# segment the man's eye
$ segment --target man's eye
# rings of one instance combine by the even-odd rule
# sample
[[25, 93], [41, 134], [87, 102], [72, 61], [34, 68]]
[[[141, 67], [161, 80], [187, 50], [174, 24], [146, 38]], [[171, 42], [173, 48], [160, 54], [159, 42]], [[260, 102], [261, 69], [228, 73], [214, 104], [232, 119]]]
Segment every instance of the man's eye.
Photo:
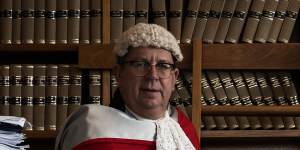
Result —
[[143, 67], [147, 64], [144, 62], [133, 62], [132, 65], [134, 67]]
[[161, 69], [167, 69], [171, 68], [171, 65], [166, 63], [158, 63], [156, 66]]

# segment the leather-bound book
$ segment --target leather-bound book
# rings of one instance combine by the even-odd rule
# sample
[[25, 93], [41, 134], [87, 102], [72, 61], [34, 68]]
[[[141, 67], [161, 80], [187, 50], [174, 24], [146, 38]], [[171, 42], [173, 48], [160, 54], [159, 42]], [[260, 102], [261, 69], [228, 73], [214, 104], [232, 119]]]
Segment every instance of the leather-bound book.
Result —
[[50, 44], [55, 44], [56, 42], [56, 16], [55, 18], [56, 10], [56, 1], [58, 0], [46, 0], [45, 9], [45, 43]]
[[192, 112], [191, 101], [192, 98], [189, 92], [188, 91], [187, 87], [184, 85], [183, 80], [180, 76], [176, 81], [175, 85], [176, 87], [176, 89], [180, 97], [180, 104], [184, 104], [185, 108], [186, 111], [189, 117], [191, 117]]
[[289, 5], [286, 12], [286, 16], [283, 22], [278, 38], [278, 42], [288, 43], [290, 39], [295, 23], [299, 12], [300, 2], [300, 0], [290, 0], [289, 3]]
[[213, 0], [211, 7], [211, 9], [209, 13], [209, 15], [205, 28], [203, 35], [203, 41], [206, 43], [213, 43], [215, 37], [219, 24], [219, 23], [221, 16], [222, 11], [224, 6], [225, 0]]
[[102, 101], [101, 98], [102, 100], [101, 91], [101, 72], [98, 70], [89, 70], [89, 102], [87, 103], [94, 104], [98, 104], [100, 105]]
[[115, 74], [111, 74], [111, 97], [113, 98], [114, 95], [116, 90], [118, 87], [118, 83], [116, 77], [116, 75]]
[[179, 94], [177, 89], [175, 89], [172, 93], [171, 95], [170, 102], [171, 105], [175, 106], [181, 110], [186, 116], [186, 117], [191, 118], [191, 114], [187, 112], [186, 108], [184, 106], [181, 102], [181, 98]]
[[46, 65], [42, 64], [38, 64], [34, 65], [34, 78], [33, 97], [33, 129], [36, 130], [44, 130], [45, 112], [45, 95], [46, 71]]
[[65, 64], [61, 64], [59, 65], [58, 66], [57, 74], [58, 78], [57, 97], [57, 104], [56, 123], [56, 129], [59, 130], [62, 126], [67, 117], [68, 103], [68, 91], [70, 83], [69, 82], [70, 78], [69, 73], [70, 65]]
[[77, 44], [79, 43], [79, 39], [80, 23], [80, 0], [68, 0], [68, 13], [67, 30], [67, 43], [72, 44]]
[[238, 0], [225, 0], [225, 2], [223, 10], [221, 14], [221, 16], [217, 30], [214, 40], [214, 42], [219, 43], [224, 43], [225, 41], [226, 35], [233, 15], [233, 13], [237, 4]]
[[[253, 43], [253, 40], [259, 23], [261, 18], [265, 3], [266, 0], [253, 0], [252, 4], [247, 14], [247, 22], [246, 20], [245, 26], [242, 37], [241, 41], [248, 43]], [[267, 3], [266, 5], [268, 5]]]
[[274, 19], [272, 23], [271, 27], [267, 40], [267, 42], [276, 43], [277, 41], [278, 36], [284, 19], [286, 15], [286, 10], [288, 6], [289, 2], [289, 0], [279, 0], [279, 1], [275, 14]]
[[58, 78], [57, 74], [58, 68], [58, 66], [54, 64], [48, 64], [46, 67], [46, 81], [45, 94], [46, 98], [45, 103], [45, 130], [56, 130], [56, 121], [57, 103], [57, 94]]
[[90, 42], [90, 1], [86, 0], [80, 0], [80, 24], [79, 39], [79, 43], [85, 44], [89, 44]]
[[9, 91], [10, 98], [9, 99], [9, 115], [12, 116], [16, 116], [20, 117], [21, 115], [21, 88], [22, 84], [21, 73], [21, 65], [19, 64], [11, 64], [9, 67], [9, 78], [10, 82]]
[[0, 37], [0, 43], [3, 44], [11, 44], [12, 42], [12, 4], [12, 0], [1, 0], [0, 3]]
[[101, 43], [102, 41], [102, 8], [102, 0], [90, 0], [90, 31], [91, 43]]
[[21, 19], [22, 15], [21, 10], [21, 0], [13, 0], [13, 11], [12, 28], [12, 43], [15, 44], [21, 44]]
[[269, 35], [273, 20], [274, 20], [275, 12], [278, 5], [279, 0], [266, 0], [266, 4], [265, 4], [263, 12], [255, 35], [254, 41], [262, 43], [265, 43]]
[[68, 108], [67, 114], [68, 116], [73, 112], [77, 110], [80, 106], [81, 102], [82, 90], [81, 91], [82, 83], [82, 73], [80, 69], [75, 65], [72, 65], [70, 68], [69, 72], [70, 78], [70, 84], [69, 88]]
[[154, 0], [150, 1], [152, 2], [152, 12], [151, 14], [153, 18], [155, 24], [157, 24], [167, 29], [168, 25], [167, 27], [167, 17], [166, 8], [166, 4], [165, 0]]
[[128, 30], [131, 26], [135, 25], [135, 14], [136, 4], [136, 0], [126, 0], [126, 1], [123, 5], [123, 10], [124, 8], [123, 15], [123, 31], [124, 31]]
[[11, 66], [7, 65], [0, 65], [0, 116], [9, 116], [9, 91], [10, 85], [9, 68]]
[[149, 13], [149, 0], [136, 0], [136, 24], [141, 23], [148, 23]]
[[39, 44], [45, 44], [45, 1], [47, 0], [34, 0], [34, 9], [35, 7], [34, 14], [34, 43]]
[[[33, 73], [33, 69], [34, 71], [33, 65], [29, 64], [23, 64], [21, 68], [22, 82], [21, 93], [22, 97], [21, 102], [21, 116], [25, 118], [26, 118], [26, 120], [32, 124], [33, 122], [33, 77], [34, 79]], [[31, 130], [33, 129], [29, 127], [25, 129], [27, 130]]]
[[181, 38], [181, 42], [184, 43], [191, 43], [193, 33], [197, 18], [198, 10], [201, 0], [190, 0], [188, 3], [188, 5], [184, 18], [182, 33]]
[[123, 31], [123, 0], [111, 0], [110, 3], [110, 41], [111, 43], [115, 43], [118, 38], [120, 38]]
[[22, 17], [21, 22], [21, 37], [22, 43], [27, 44], [33, 44], [34, 42], [34, 8], [34, 1], [36, 0], [22, 0], [21, 2], [22, 14], [21, 12]]
[[232, 43], [236, 43], [239, 41], [240, 35], [241, 35], [244, 24], [247, 14], [249, 8], [252, 0], [239, 0], [238, 2], [232, 18], [228, 31], [226, 37], [225, 41], [228, 42]]
[[180, 42], [181, 33], [182, 23], [182, 18], [183, 0], [173, 0], [171, 1], [170, 1], [168, 18], [169, 24], [168, 23], [168, 28], [173, 35], [174, 35], [178, 42], [179, 44]]
[[[208, 130], [211, 130], [216, 128], [217, 126], [213, 116], [206, 116], [202, 115], [201, 118], [201, 129], [204, 128]], [[203, 95], [203, 91], [202, 93], [201, 98], [201, 105], [203, 106], [207, 106], [207, 104]], [[225, 118], [221, 119], [224, 120], [224, 119]]]
[[67, 34], [68, 28], [68, 0], [57, 0], [56, 4], [56, 43], [59, 44], [67, 44], [67, 40], [68, 32]]

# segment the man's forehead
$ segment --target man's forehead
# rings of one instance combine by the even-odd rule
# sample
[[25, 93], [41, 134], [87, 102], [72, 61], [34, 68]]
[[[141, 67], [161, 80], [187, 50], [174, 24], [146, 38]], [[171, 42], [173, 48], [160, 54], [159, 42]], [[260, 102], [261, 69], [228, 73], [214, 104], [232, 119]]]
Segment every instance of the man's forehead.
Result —
[[133, 48], [129, 49], [127, 56], [127, 58], [133, 58], [148, 59], [165, 60], [172, 60], [172, 56], [171, 52], [170, 52], [166, 50], [161, 48], [145, 47], [136, 47], [138, 48]]

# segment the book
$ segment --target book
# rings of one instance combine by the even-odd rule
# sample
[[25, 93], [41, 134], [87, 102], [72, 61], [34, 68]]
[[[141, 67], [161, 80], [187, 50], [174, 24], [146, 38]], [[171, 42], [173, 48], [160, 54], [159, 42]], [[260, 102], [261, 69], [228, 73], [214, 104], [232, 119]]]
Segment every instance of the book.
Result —
[[[192, 98], [186, 87], [183, 82], [183, 79], [179, 77], [176, 81], [176, 83], [175, 84], [178, 95], [180, 98], [179, 100], [178, 98], [178, 103], [179, 107], [183, 107], [186, 109], [184, 109], [187, 113], [187, 117], [191, 118], [192, 116], [191, 97]], [[176, 92], [175, 93], [176, 95]]]
[[11, 116], [15, 116], [20, 117], [21, 115], [21, 88], [22, 84], [21, 71], [21, 64], [10, 64], [9, 69], [9, 79], [10, 83], [9, 90], [9, 97], [10, 95], [9, 102], [9, 115]]
[[80, 35], [79, 36], [80, 26], [80, 0], [68, 0], [68, 11], [67, 28], [67, 43], [72, 44], [77, 44], [79, 43], [79, 39]]
[[190, 119], [191, 118], [191, 114], [188, 114], [187, 110], [185, 108], [181, 102], [180, 98], [181, 100], [181, 98], [178, 93], [178, 91], [176, 88], [172, 93], [170, 99], [170, 104], [176, 107], [181, 110], [184, 114], [184, 115]]
[[111, 43], [115, 43], [122, 34], [123, 30], [123, 0], [111, 0], [110, 3], [110, 41]]
[[142, 23], [148, 23], [149, 13], [149, 0], [136, 0], [136, 18], [135, 22], [136, 20], [135, 24]]
[[[26, 120], [32, 124], [33, 122], [33, 78], [34, 78], [33, 74], [34, 66], [30, 64], [22, 64], [21, 69], [22, 86], [21, 87], [21, 98], [22, 96], [21, 103], [21, 116], [25, 118], [26, 118]], [[31, 128], [30, 129], [29, 127], [24, 129], [28, 130], [32, 130], [32, 126]]]
[[209, 17], [208, 17], [207, 21], [203, 35], [203, 41], [206, 43], [213, 43], [216, 33], [218, 28], [221, 15], [221, 13], [223, 9], [225, 1], [226, 0], [213, 0], [212, 4], [211, 5], [211, 9], [209, 13]]
[[45, 43], [50, 44], [55, 44], [56, 42], [56, 16], [55, 18], [56, 10], [56, 1], [58, 0], [46, 0], [45, 9]]
[[84, 0], [80, 0], [80, 15], [79, 36], [79, 43], [85, 44], [89, 44], [90, 42], [90, 11], [90, 1]]
[[101, 87], [101, 72], [98, 70], [89, 70], [89, 102], [87, 103], [94, 104], [102, 104]]
[[69, 116], [71, 113], [75, 111], [80, 107], [81, 103], [82, 89], [81, 91], [82, 83], [82, 73], [80, 69], [75, 65], [71, 65], [69, 71], [70, 79], [69, 81], [70, 83], [68, 91], [68, 106], [67, 115]]
[[11, 66], [7, 65], [0, 65], [0, 116], [9, 116], [9, 100], [10, 96], [9, 94], [10, 84], [9, 67]]
[[[206, 128], [204, 129], [210, 130], [215, 129], [217, 126], [213, 116], [208, 116], [204, 115], [206, 116], [203, 115], [201, 118], [201, 128]], [[205, 99], [203, 95], [203, 91], [202, 93], [201, 98], [201, 105], [203, 106], [207, 106], [207, 102], [206, 104]]]
[[118, 85], [118, 81], [117, 83], [116, 75], [115, 74], [111, 74], [111, 96], [113, 99], [116, 89], [117, 91]]
[[184, 17], [183, 27], [182, 31], [181, 40], [179, 40], [183, 43], [191, 43], [193, 33], [196, 22], [198, 11], [198, 10], [201, 0], [191, 0], [188, 2], [188, 6], [185, 14]]
[[56, 43], [59, 44], [67, 44], [68, 28], [68, 0], [57, 0], [56, 4], [56, 15], [55, 13], [56, 21]]
[[101, 43], [102, 41], [102, 0], [90, 0], [90, 39], [91, 43]]
[[[261, 18], [262, 14], [264, 8], [266, 0], [253, 0], [252, 3], [252, 4], [247, 14], [247, 20], [245, 24], [245, 26], [242, 37], [241, 41], [248, 43], [253, 43], [253, 40], [259, 23]], [[266, 5], [270, 5], [268, 4], [266, 4]]]
[[249, 8], [252, 0], [239, 0], [237, 4], [236, 8], [233, 14], [233, 16], [230, 23], [228, 31], [226, 36], [225, 41], [231, 43], [237, 43], [239, 40], [244, 24], [247, 14]]
[[169, 20], [168, 28], [170, 31], [174, 36], [177, 40], [178, 43], [180, 43], [181, 31], [182, 25], [182, 21], [183, 11], [182, 13], [183, 5], [183, 0], [171, 0], [169, 6], [168, 22]]
[[123, 5], [123, 10], [124, 8], [123, 14], [124, 12], [123, 17], [123, 31], [124, 31], [128, 30], [131, 26], [135, 25], [135, 14], [136, 4], [136, 0], [127, 0]]
[[44, 130], [45, 128], [44, 124], [45, 118], [45, 95], [46, 77], [46, 65], [44, 64], [35, 64], [34, 67], [34, 77], [33, 96], [33, 129], [36, 130]]
[[300, 5], [300, 0], [290, 0], [289, 3], [289, 5], [286, 11], [286, 16], [284, 20], [279, 34], [278, 37], [277, 41], [280, 42], [284, 43], [288, 43], [292, 33], [298, 14]]
[[34, 42], [34, 22], [34, 4], [35, 0], [22, 0], [21, 3], [21, 7], [22, 11], [21, 13], [22, 17], [21, 22], [21, 39], [22, 43], [27, 44], [33, 44]]
[[152, 3], [152, 10], [151, 15], [153, 18], [154, 23], [159, 25], [165, 28], [166, 30], [168, 26], [167, 23], [167, 17], [166, 8], [166, 4], [165, 0], [153, 0], [151, 1]]
[[1, 0], [0, 3], [0, 15], [1, 13], [0, 20], [0, 43], [3, 44], [11, 44], [12, 42], [12, 4], [12, 0]]
[[278, 42], [277, 41], [278, 36], [284, 19], [286, 15], [286, 10], [288, 6], [289, 2], [289, 0], [279, 0], [279, 1], [275, 14], [274, 19], [272, 23], [271, 27], [267, 40], [267, 42], [274, 43]]
[[259, 24], [257, 28], [257, 31], [254, 38], [254, 41], [262, 43], [265, 43], [269, 35], [273, 20], [274, 20], [275, 13], [279, 0], [266, 0], [266, 4], [265, 4], [261, 18]]
[[45, 44], [45, 1], [47, 0], [34, 0], [34, 32], [34, 43], [39, 44]]
[[12, 28], [12, 44], [21, 44], [21, 19], [22, 15], [21, 10], [21, 0], [13, 0], [13, 11]]
[[223, 10], [221, 14], [221, 16], [217, 30], [214, 40], [214, 42], [219, 43], [224, 43], [225, 41], [226, 36], [231, 20], [234, 11], [237, 4], [238, 0], [225, 0], [225, 2]]

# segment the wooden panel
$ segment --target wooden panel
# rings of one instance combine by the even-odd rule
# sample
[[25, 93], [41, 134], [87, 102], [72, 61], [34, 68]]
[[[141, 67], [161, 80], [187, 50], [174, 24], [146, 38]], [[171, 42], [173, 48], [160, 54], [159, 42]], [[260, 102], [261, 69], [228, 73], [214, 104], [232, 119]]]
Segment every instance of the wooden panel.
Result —
[[66, 44], [16, 44], [12, 45], [8, 44], [0, 44], [0, 50], [1, 54], [3, 52], [9, 51], [10, 52], [52, 52], [61, 51], [65, 52], [72, 51], [77, 51], [80, 45]]
[[300, 62], [298, 57], [300, 56], [300, 43], [293, 43], [285, 44], [281, 43], [275, 44], [268, 43], [264, 44], [203, 44], [203, 69], [300, 69]]
[[52, 138], [56, 138], [56, 137], [58, 133], [58, 131], [36, 131], [32, 130], [34, 131], [24, 131], [24, 134], [25, 132], [27, 138], [34, 139], [36, 138], [41, 139], [46, 138], [44, 139]]
[[105, 71], [102, 72], [102, 89], [103, 105], [104, 105], [108, 106], [110, 103], [111, 94], [110, 93], [110, 86], [111, 88], [110, 84], [111, 85], [110, 81], [111, 79], [110, 75], [110, 71], [105, 70]]
[[239, 138], [246, 137], [250, 138], [251, 137], [253, 138], [258, 137], [256, 138], [263, 137], [279, 137], [283, 138], [294, 137], [300, 137], [300, 130], [205, 130], [200, 133], [202, 133], [201, 136], [203, 138], [227, 138], [229, 137], [234, 138], [238, 137]]
[[103, 12], [102, 10], [103, 14], [103, 22], [102, 20], [103, 27], [102, 25], [103, 29], [102, 27], [103, 38], [102, 36], [103, 40], [103, 43], [106, 44], [110, 43], [110, 0], [103, 0], [102, 2]]

